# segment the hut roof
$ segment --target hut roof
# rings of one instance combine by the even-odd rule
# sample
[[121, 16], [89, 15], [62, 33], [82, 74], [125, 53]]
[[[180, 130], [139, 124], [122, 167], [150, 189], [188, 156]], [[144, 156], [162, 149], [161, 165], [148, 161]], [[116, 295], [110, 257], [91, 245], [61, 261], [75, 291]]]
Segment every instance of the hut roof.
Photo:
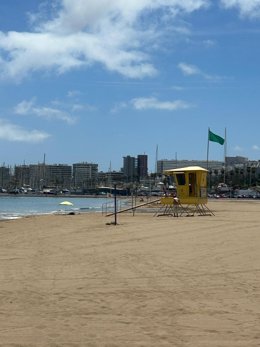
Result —
[[167, 170], [164, 171], [165, 174], [177, 173], [186, 172], [194, 172], [201, 171], [208, 172], [208, 170], [206, 170], [206, 169], [199, 166], [187, 166], [189, 167], [179, 168]]

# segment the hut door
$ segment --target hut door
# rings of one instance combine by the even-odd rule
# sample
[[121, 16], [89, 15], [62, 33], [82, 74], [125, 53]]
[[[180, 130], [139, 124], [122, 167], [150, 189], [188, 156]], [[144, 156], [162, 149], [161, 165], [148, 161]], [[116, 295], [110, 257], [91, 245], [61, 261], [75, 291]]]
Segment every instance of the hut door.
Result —
[[189, 196], [192, 197], [196, 196], [196, 173], [189, 173]]

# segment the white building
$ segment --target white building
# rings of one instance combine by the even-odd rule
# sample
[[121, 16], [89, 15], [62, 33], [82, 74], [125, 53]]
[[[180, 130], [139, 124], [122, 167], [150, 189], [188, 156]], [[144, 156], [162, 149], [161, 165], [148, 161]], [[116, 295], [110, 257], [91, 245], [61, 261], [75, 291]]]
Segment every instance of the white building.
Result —
[[157, 163], [157, 174], [161, 175], [166, 170], [191, 166], [199, 166], [206, 169], [213, 170], [219, 170], [223, 168], [224, 164], [223, 162], [217, 161], [208, 161], [208, 164], [206, 160], [170, 160], [164, 159], [162, 160], [158, 160]]

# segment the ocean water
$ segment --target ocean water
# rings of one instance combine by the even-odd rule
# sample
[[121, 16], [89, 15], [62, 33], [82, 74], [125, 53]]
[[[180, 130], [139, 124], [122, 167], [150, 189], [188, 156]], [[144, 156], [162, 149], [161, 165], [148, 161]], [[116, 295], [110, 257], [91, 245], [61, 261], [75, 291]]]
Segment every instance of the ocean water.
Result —
[[[65, 196], [61, 197], [36, 197], [18, 195], [18, 196], [0, 196], [0, 220], [7, 219], [15, 219], [20, 218], [25, 216], [62, 213], [66, 213], [73, 212], [77, 213], [100, 212], [105, 212], [112, 208], [113, 202], [113, 198], [97, 198], [81, 197], [81, 198]], [[74, 206], [66, 206], [60, 205], [61, 202], [66, 200], [72, 202]]]

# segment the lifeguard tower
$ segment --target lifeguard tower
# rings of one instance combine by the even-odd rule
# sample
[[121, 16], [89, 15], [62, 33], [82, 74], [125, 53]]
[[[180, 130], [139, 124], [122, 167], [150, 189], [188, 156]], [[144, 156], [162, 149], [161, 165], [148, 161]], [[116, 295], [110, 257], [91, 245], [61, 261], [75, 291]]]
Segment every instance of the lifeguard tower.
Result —
[[164, 215], [166, 214], [176, 216], [183, 215], [181, 214], [193, 215], [196, 213], [200, 215], [214, 215], [213, 213], [206, 205], [208, 201], [207, 196], [207, 175], [208, 171], [202, 167], [196, 166], [191, 166], [189, 167], [179, 168], [175, 169], [167, 170], [163, 173], [167, 176], [172, 176], [175, 184], [177, 193], [176, 196], [166, 195], [161, 198], [161, 202], [162, 206], [160, 210], [163, 214], [156, 214], [159, 215]]

